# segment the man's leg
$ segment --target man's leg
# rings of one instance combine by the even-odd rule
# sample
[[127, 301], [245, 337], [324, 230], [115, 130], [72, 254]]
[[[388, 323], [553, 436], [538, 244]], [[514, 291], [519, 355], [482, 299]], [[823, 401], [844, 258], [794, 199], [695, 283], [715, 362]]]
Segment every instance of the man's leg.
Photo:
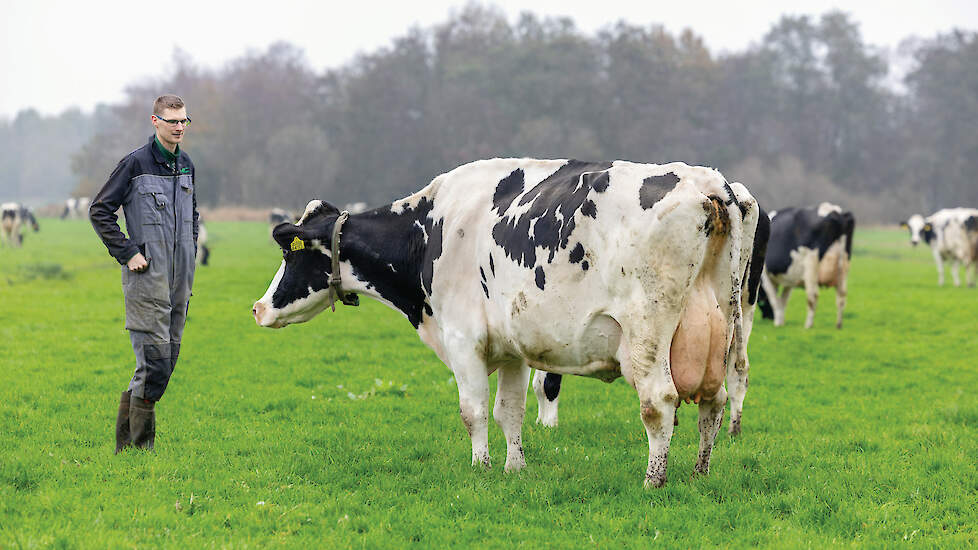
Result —
[[137, 331], [130, 331], [133, 348], [137, 358], [136, 371], [130, 384], [131, 395], [129, 416], [130, 434], [133, 445], [143, 448], [152, 449], [155, 441], [155, 404], [163, 395], [173, 370], [170, 356], [171, 346], [168, 341], [160, 341], [153, 334]]
[[123, 449], [131, 444], [129, 417], [131, 390], [122, 392], [117, 416], [116, 427], [116, 446], [115, 453], [117, 454]]

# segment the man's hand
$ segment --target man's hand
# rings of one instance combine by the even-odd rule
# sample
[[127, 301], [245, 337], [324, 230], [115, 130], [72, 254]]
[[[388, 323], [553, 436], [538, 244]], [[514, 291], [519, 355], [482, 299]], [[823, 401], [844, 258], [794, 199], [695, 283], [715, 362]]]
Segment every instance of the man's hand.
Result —
[[147, 270], [149, 264], [145, 257], [140, 253], [138, 253], [130, 259], [127, 263], [128, 269], [132, 272], [141, 273]]

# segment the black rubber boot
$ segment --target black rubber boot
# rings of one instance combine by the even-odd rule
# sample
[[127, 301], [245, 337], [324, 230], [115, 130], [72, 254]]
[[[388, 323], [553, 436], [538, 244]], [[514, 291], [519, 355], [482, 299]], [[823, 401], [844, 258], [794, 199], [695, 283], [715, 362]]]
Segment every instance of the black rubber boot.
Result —
[[122, 392], [120, 400], [116, 424], [116, 444], [115, 455], [131, 444], [129, 419], [131, 391], [127, 391]]
[[131, 399], [129, 414], [129, 427], [132, 445], [136, 447], [151, 450], [153, 449], [155, 437], [155, 402], [147, 401], [140, 398]]

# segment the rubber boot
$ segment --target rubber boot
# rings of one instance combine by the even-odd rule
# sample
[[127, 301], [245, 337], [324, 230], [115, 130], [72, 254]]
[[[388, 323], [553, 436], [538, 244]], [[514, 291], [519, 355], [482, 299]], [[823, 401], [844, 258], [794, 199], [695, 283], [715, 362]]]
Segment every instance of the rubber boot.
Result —
[[115, 455], [131, 444], [130, 431], [130, 423], [129, 419], [130, 413], [130, 406], [131, 390], [122, 392], [117, 416], [116, 427], [116, 444]]
[[153, 449], [155, 437], [155, 402], [147, 401], [140, 398], [131, 399], [129, 414], [129, 427], [132, 445], [136, 447], [151, 450]]

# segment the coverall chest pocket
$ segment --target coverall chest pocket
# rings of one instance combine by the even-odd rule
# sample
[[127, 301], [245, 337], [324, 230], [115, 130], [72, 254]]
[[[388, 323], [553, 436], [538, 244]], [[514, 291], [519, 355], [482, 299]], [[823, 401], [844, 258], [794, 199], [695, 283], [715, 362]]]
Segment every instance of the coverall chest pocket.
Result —
[[167, 210], [170, 206], [170, 198], [159, 181], [146, 180], [137, 182], [133, 209], [136, 219], [132, 220], [133, 225], [138, 225], [138, 230], [134, 227], [131, 234], [139, 244], [163, 240], [164, 236], [163, 226]]
[[190, 176], [180, 176], [179, 183], [179, 188], [176, 199], [177, 201], [176, 205], [180, 212], [181, 217], [184, 223], [192, 223], [193, 219], [193, 197], [194, 187]]
[[154, 183], [146, 183], [138, 187], [138, 210], [142, 225], [159, 225], [163, 223], [163, 213], [168, 208], [169, 199], [161, 186]]

